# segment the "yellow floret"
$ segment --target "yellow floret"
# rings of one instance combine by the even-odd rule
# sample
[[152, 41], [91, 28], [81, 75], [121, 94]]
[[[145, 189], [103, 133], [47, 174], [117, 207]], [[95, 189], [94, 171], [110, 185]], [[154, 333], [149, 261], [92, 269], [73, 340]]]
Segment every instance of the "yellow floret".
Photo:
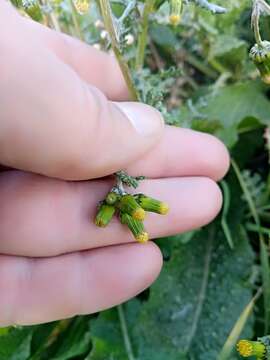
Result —
[[180, 15], [175, 14], [171, 14], [169, 18], [170, 23], [175, 26], [179, 24], [181, 19]]
[[136, 240], [141, 243], [147, 243], [149, 239], [149, 236], [147, 232], [144, 232], [142, 233], [136, 237]]
[[160, 206], [160, 214], [162, 215], [166, 215], [169, 211], [169, 205], [166, 203], [161, 203]]
[[260, 341], [256, 341], [240, 340], [237, 345], [237, 349], [240, 355], [244, 357], [247, 357], [254, 356], [258, 359], [263, 359], [265, 355], [266, 349], [265, 345], [261, 342]]
[[137, 220], [142, 221], [145, 219], [145, 214], [146, 216], [145, 210], [141, 208], [138, 208], [132, 213], [132, 217]]
[[244, 357], [248, 357], [252, 355], [253, 352], [253, 348], [250, 342], [246, 340], [240, 340], [237, 345], [237, 349], [240, 355]]

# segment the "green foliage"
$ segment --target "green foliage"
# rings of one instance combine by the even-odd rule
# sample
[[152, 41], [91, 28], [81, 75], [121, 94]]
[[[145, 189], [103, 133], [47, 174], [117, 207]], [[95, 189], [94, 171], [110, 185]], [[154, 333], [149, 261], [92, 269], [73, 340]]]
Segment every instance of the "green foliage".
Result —
[[[186, 245], [175, 242], [171, 259], [166, 263], [159, 279], [151, 288], [148, 300], [142, 303], [137, 300], [129, 302], [124, 306], [129, 335], [136, 359], [145, 360], [182, 359], [215, 360], [240, 313], [249, 302], [252, 291], [249, 280], [251, 274], [254, 257], [247, 238], [240, 231], [237, 235], [237, 240], [233, 253], [229, 248], [223, 235], [214, 227], [209, 230], [202, 230]], [[93, 353], [88, 357], [92, 360], [105, 359], [111, 354], [113, 359], [125, 359], [125, 348], [117, 311], [114, 309], [106, 311], [97, 318], [92, 325], [93, 343]], [[251, 321], [246, 328], [246, 336], [250, 336], [252, 332]]]
[[[258, 125], [256, 124], [269, 125], [270, 120], [269, 116], [270, 110], [270, 104], [263, 92], [262, 84], [249, 81], [242, 83], [237, 83], [232, 85], [224, 86], [201, 97], [199, 99], [192, 109], [188, 107], [181, 109], [179, 116], [180, 122], [182, 118], [189, 122], [193, 128], [200, 130], [202, 123], [219, 125], [211, 132], [219, 136], [230, 148], [237, 143], [239, 133], [242, 127], [246, 127], [245, 119], [255, 123], [255, 129]], [[197, 121], [203, 119], [199, 125]]]
[[[269, 89], [261, 81], [255, 67], [248, 57], [248, 50], [255, 44], [250, 27], [251, 0], [216, 1], [217, 6], [226, 6], [228, 12], [213, 16], [206, 1], [190, 1], [184, 4], [181, 22], [178, 26], [169, 25], [169, 1], [157, 0], [146, 22], [141, 21], [145, 1], [112, 0], [111, 4], [114, 12], [121, 55], [128, 65], [140, 99], [162, 111], [168, 123], [213, 134], [222, 139], [230, 149], [234, 159], [232, 168], [222, 185], [225, 201], [225, 206], [220, 216], [213, 225], [201, 230], [158, 240], [165, 262], [161, 276], [149, 290], [120, 307], [106, 311], [91, 317], [78, 317], [71, 320], [31, 327], [0, 330], [0, 360], [65, 360], [69, 359], [80, 360], [236, 360], [235, 343], [241, 335], [250, 339], [265, 335], [269, 332], [270, 312], [270, 286], [269, 263], [270, 211], [269, 135], [270, 117]], [[112, 46], [101, 25], [98, 3], [92, 0], [89, 13], [82, 16], [75, 14], [69, 0], [51, 2], [60, 29], [104, 50], [108, 50]], [[266, 18], [263, 32], [265, 40], [270, 40], [270, 33]], [[49, 12], [43, 12], [42, 21], [53, 25]], [[126, 35], [132, 35], [133, 43], [126, 42]], [[259, 293], [262, 288], [262, 299], [252, 298]], [[13, 0], [15, 6], [20, 6], [21, 1]], [[198, 6], [206, 4], [207, 9]], [[144, 59], [143, 65], [137, 59]]]
[[25, 327], [21, 329], [19, 328], [15, 328], [11, 329], [5, 334], [0, 337], [0, 360], [24, 360], [29, 359], [31, 352], [31, 342], [33, 333], [33, 329]]

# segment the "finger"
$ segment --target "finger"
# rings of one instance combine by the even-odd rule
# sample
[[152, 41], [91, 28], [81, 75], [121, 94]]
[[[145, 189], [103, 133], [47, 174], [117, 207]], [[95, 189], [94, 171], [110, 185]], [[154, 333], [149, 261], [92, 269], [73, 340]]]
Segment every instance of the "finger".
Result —
[[228, 151], [222, 142], [215, 137], [211, 135], [187, 129], [172, 127], [174, 126], [167, 126], [161, 141], [150, 151], [137, 161], [128, 166], [127, 170], [130, 175], [139, 175], [144, 174], [148, 177], [154, 178], [180, 176], [203, 176], [212, 178], [214, 180], [219, 180], [224, 177], [228, 170], [230, 165], [230, 160]]
[[[128, 229], [115, 217], [108, 227], [103, 229], [96, 227], [94, 220], [98, 203], [103, 199], [112, 186], [112, 182], [108, 180], [77, 183], [67, 183], [57, 180], [44, 178], [39, 176], [18, 173], [13, 172], [0, 175], [0, 197], [1, 201], [0, 214], [0, 253], [27, 256], [52, 256], [70, 252], [134, 241]], [[137, 192], [141, 192], [167, 202], [171, 208], [168, 215], [164, 216], [148, 213], [145, 222], [146, 229], [149, 233], [151, 238], [161, 237], [187, 231], [205, 225], [215, 217], [221, 208], [222, 197], [218, 186], [211, 179], [199, 177], [177, 178], [150, 180], [142, 182]]]
[[[0, 92], [1, 102], [0, 145], [0, 162], [4, 165], [49, 176], [73, 180], [79, 180], [108, 175], [126, 166], [152, 148], [159, 140], [163, 131], [163, 121], [161, 115], [154, 109], [146, 105], [134, 103], [115, 103], [108, 101], [104, 95], [94, 87], [89, 86], [78, 77], [75, 72], [65, 65], [55, 56], [34, 42], [22, 42], [20, 38], [15, 36], [11, 41], [0, 43], [2, 72]], [[22, 71], [22, 66], [31, 69], [31, 78], [28, 71]]]
[[71, 317], [75, 315], [93, 313], [119, 304], [133, 297], [146, 288], [153, 282], [160, 272], [162, 260], [159, 250], [154, 244], [150, 243], [145, 246], [133, 244], [111, 247], [84, 252], [43, 259], [20, 258], [0, 255], [0, 326], [6, 326], [14, 324], [27, 325], [46, 322]]
[[74, 69], [79, 76], [85, 81], [100, 89], [107, 96], [112, 100], [116, 100], [120, 101], [127, 100], [129, 96], [127, 87], [118, 63], [114, 56], [105, 53], [94, 48], [79, 40], [65, 34], [54, 31], [36, 22], [26, 19], [25, 22], [30, 31], [33, 32], [38, 41], [56, 54], [61, 60]]
[[149, 178], [175, 177], [182, 176], [201, 176], [208, 177], [216, 181], [222, 179], [227, 172], [230, 165], [230, 160], [228, 151], [222, 142], [215, 137], [211, 135], [187, 129], [184, 129], [171, 126], [166, 126], [164, 134], [161, 140], [150, 152], [145, 154], [142, 158], [129, 165], [126, 171], [132, 175], [139, 175], [143, 174]]

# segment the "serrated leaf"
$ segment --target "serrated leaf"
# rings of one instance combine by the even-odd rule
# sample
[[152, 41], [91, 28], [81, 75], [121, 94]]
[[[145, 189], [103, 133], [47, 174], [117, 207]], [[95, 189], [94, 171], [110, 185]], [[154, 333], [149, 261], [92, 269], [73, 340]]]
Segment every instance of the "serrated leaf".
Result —
[[228, 34], [224, 34], [215, 38], [215, 40], [210, 49], [209, 58], [220, 58], [221, 61], [229, 66], [236, 64], [238, 65], [242, 63], [246, 59], [247, 51], [247, 45], [244, 41], [237, 38]]
[[182, 118], [191, 123], [193, 128], [197, 129], [196, 127], [199, 119], [201, 123], [206, 122], [205, 128], [209, 127], [208, 124], [213, 124], [213, 122], [219, 126], [215, 132], [226, 144], [227, 146], [231, 147], [236, 144], [238, 137], [238, 128], [245, 119], [254, 119], [258, 123], [262, 125], [270, 125], [270, 103], [264, 94], [264, 87], [260, 82], [248, 81], [249, 82], [239, 83], [223, 87], [207, 95], [200, 98], [194, 106], [195, 111], [187, 108], [181, 109], [179, 117], [179, 125], [182, 120]]
[[269, 115], [270, 111], [270, 104], [262, 91], [262, 87], [260, 83], [252, 82], [247, 82], [243, 83], [240, 83], [222, 88], [213, 95], [208, 96], [206, 100], [207, 106], [200, 111], [212, 119], [219, 120], [224, 127], [231, 127], [238, 126], [243, 119], [248, 118], [253, 118], [257, 119], [262, 123], [266, 125], [270, 123], [270, 119]]

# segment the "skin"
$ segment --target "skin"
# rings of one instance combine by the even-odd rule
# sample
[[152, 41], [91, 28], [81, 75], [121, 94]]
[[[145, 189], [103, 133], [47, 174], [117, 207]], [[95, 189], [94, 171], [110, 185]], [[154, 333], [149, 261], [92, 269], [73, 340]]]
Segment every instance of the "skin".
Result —
[[[171, 210], [167, 216], [148, 215], [145, 224], [152, 239], [190, 230], [207, 224], [218, 214], [222, 203], [222, 196], [216, 182], [224, 176], [229, 166], [229, 155], [223, 144], [212, 136], [185, 129], [164, 126], [161, 115], [147, 105], [128, 103], [128, 93], [115, 59], [65, 35], [57, 33], [20, 16], [9, 4], [1, 0], [0, 7], [1, 32], [0, 37], [0, 67], [1, 71], [0, 94], [1, 104], [0, 127], [0, 161], [2, 165], [0, 176], [0, 326], [15, 324], [35, 324], [103, 310], [125, 301], [147, 288], [157, 278], [162, 266], [162, 257], [158, 248], [152, 241], [145, 245], [134, 243], [129, 231], [115, 219], [107, 229], [99, 229], [93, 223], [97, 204], [111, 188], [113, 181], [109, 175], [117, 170], [126, 169], [132, 175], [145, 175], [149, 179], [142, 182], [138, 191], [168, 202]], [[135, 115], [140, 127], [146, 124], [147, 132], [136, 131], [122, 110], [120, 102], [124, 102]]]

